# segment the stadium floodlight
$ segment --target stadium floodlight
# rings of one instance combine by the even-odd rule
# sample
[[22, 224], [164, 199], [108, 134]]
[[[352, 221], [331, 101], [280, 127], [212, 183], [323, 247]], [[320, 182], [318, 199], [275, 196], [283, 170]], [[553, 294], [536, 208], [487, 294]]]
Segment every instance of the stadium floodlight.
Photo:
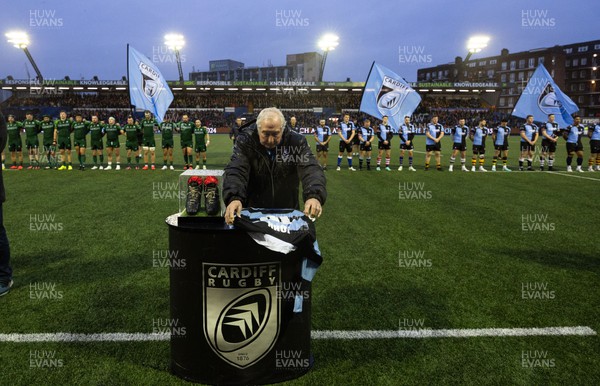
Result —
[[179, 34], [168, 34], [164, 36], [165, 40], [165, 45], [174, 50], [178, 50], [182, 49], [185, 44], [185, 41], [183, 35]]
[[43, 82], [43, 78], [41, 73], [33, 58], [28, 50], [28, 46], [30, 43], [28, 35], [24, 32], [18, 31], [13, 31], [5, 34], [7, 41], [15, 47], [23, 50], [35, 71], [39, 82]]
[[27, 47], [30, 43], [28, 35], [24, 32], [19, 31], [15, 31], [13, 32], [9, 32], [4, 35], [7, 37], [9, 43], [13, 44], [14, 47], [22, 49]]
[[183, 47], [185, 45], [185, 41], [183, 35], [179, 34], [171, 33], [164, 36], [165, 41], [164, 44], [175, 52], [178, 67], [179, 77], [179, 81], [183, 84], [184, 80], [181, 62], [180, 51]]
[[322, 81], [323, 79], [324, 70], [327, 57], [329, 51], [334, 50], [338, 46], [339, 42], [339, 37], [333, 34], [329, 33], [326, 34], [319, 40], [318, 45], [321, 50], [323, 50], [323, 59], [321, 65], [319, 76], [319, 81]]
[[465, 62], [469, 60], [472, 54], [475, 53], [481, 52], [483, 48], [487, 47], [490, 39], [488, 36], [484, 36], [478, 35], [480, 36], [474, 36], [469, 39], [467, 43], [468, 54], [465, 58]]

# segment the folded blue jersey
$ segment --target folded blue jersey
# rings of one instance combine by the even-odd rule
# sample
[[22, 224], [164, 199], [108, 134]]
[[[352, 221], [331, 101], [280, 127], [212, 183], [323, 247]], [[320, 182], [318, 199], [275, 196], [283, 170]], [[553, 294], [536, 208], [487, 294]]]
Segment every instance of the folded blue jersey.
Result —
[[234, 227], [247, 231], [256, 242], [274, 251], [282, 253], [288, 253], [296, 250], [305, 256], [302, 275], [305, 280], [311, 281], [317, 268], [322, 262], [322, 257], [318, 246], [314, 224], [302, 211], [291, 209], [278, 209], [248, 208], [241, 211], [241, 216], [234, 219]]
[[[314, 224], [304, 213], [293, 209], [273, 209], [249, 208], [241, 211], [240, 216], [235, 218], [234, 223], [236, 227], [246, 231], [257, 243], [271, 250], [286, 254], [293, 251], [297, 251], [303, 257], [301, 275], [304, 280], [311, 282], [318, 268], [322, 262], [322, 257], [318, 246]], [[296, 294], [294, 301], [293, 313], [302, 313], [304, 300], [302, 294]]]

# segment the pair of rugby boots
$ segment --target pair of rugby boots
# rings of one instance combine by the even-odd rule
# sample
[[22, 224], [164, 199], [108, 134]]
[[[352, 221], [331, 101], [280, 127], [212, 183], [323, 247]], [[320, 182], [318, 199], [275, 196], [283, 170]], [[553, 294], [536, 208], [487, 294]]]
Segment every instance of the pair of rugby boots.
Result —
[[187, 215], [195, 215], [200, 211], [201, 207], [202, 196], [204, 196], [204, 208], [207, 215], [215, 215], [219, 214], [220, 206], [220, 198], [217, 178], [213, 176], [207, 176], [203, 179], [201, 176], [191, 176], [188, 180], [187, 185], [186, 208]]

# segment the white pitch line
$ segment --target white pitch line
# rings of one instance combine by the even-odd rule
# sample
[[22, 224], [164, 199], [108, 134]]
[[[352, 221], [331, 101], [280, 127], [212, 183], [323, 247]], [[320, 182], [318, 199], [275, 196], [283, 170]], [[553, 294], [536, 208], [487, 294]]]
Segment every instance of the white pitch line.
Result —
[[546, 173], [557, 175], [565, 176], [568, 177], [584, 179], [596, 181], [600, 181], [600, 179], [596, 178], [584, 177], [584, 176], [569, 174], [560, 173], [558, 172], [546, 171]]
[[126, 342], [149, 341], [167, 341], [171, 338], [169, 333], [101, 333], [89, 334], [67, 333], [38, 333], [26, 334], [13, 333], [9, 334], [0, 334], [0, 342], [15, 342], [19, 343], [42, 342]]
[[596, 335], [595, 331], [589, 327], [576, 326], [578, 327], [556, 327], [534, 328], [495, 328], [473, 329], [428, 329], [406, 330], [368, 330], [346, 331], [341, 330], [337, 331], [312, 331], [312, 339], [343, 339], [347, 340], [362, 339], [387, 339], [410, 338], [459, 338], [482, 337], [500, 337], [523, 336], [583, 336]]
[[[457, 338], [490, 337], [539, 336], [592, 336], [597, 335], [596, 331], [587, 326], [579, 326], [575, 327], [516, 328], [453, 329], [428, 329], [404, 330], [313, 330], [310, 337], [320, 340], [337, 339], [347, 340], [370, 339], [411, 339], [434, 338]], [[67, 333], [46, 333], [28, 334], [12, 333], [10, 334], [0, 334], [0, 342], [30, 343], [37, 342], [128, 342], [149, 341], [167, 341], [171, 338], [169, 333], [103, 333], [89, 334]]]

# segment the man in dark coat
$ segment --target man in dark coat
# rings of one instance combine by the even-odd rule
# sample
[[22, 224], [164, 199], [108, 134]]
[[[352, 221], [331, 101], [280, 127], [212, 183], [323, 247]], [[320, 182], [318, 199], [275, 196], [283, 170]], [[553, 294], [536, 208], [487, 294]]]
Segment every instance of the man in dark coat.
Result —
[[238, 117], [238, 119], [237, 117], [235, 123], [232, 127], [229, 136], [231, 140], [235, 143], [236, 138], [239, 136], [240, 129], [242, 125], [242, 119]]
[[[3, 223], [3, 213], [2, 204], [5, 200], [5, 193], [1, 167], [0, 169], [0, 296], [6, 295], [10, 290], [13, 283], [12, 278], [12, 270], [10, 264], [10, 254], [9, 243]], [[0, 153], [2, 153], [6, 145], [7, 139], [7, 130], [5, 118], [0, 110]]]
[[299, 183], [302, 183], [303, 190], [304, 212], [307, 216], [315, 218], [320, 216], [327, 196], [325, 175], [314, 157], [304, 136], [287, 129], [284, 116], [278, 108], [266, 108], [260, 112], [255, 125], [242, 130], [236, 139], [233, 154], [229, 163], [226, 167], [223, 186], [223, 198], [226, 206], [225, 219], [227, 223], [232, 224], [235, 216], [239, 214], [243, 207], [268, 208], [283, 208], [300, 209], [299, 200]]

